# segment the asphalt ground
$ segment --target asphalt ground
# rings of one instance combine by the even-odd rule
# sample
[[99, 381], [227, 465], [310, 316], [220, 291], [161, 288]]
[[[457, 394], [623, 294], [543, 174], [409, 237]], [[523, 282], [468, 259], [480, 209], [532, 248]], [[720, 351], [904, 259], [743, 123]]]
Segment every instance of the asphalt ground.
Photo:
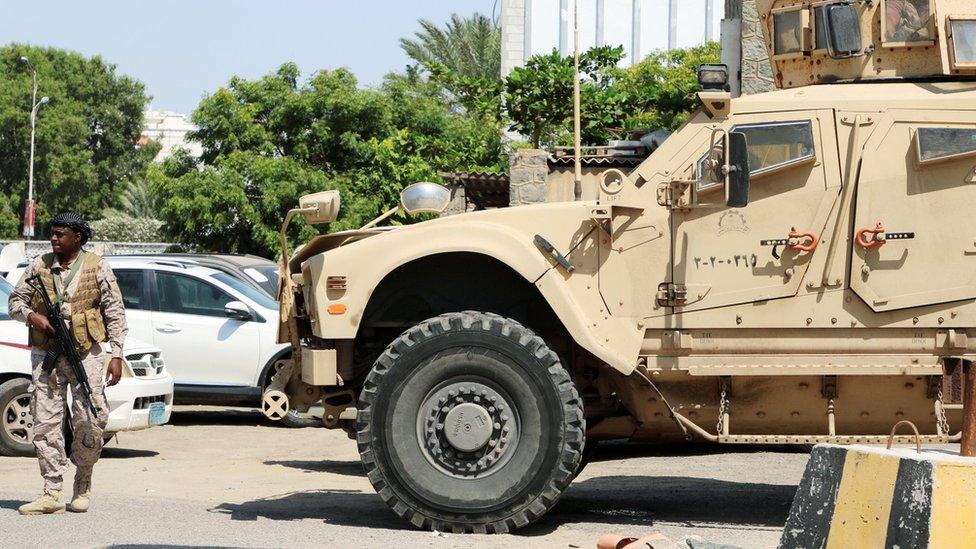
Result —
[[[289, 429], [269, 423], [256, 411], [177, 406], [169, 425], [135, 433], [124, 433], [108, 445], [94, 473], [92, 510], [88, 513], [21, 518], [16, 507], [38, 495], [42, 484], [34, 458], [0, 458], [0, 547], [205, 546], [234, 547], [569, 547], [592, 548], [604, 532], [643, 536], [659, 531], [676, 541], [689, 536], [745, 548], [776, 546], [808, 457], [804, 448], [783, 447], [688, 445], [666, 447], [624, 444], [605, 444], [552, 511], [536, 523], [507, 536], [454, 535], [415, 530], [392, 513], [375, 494], [364, 474], [353, 442], [342, 433], [319, 428]], [[64, 483], [70, 493], [71, 472]]]

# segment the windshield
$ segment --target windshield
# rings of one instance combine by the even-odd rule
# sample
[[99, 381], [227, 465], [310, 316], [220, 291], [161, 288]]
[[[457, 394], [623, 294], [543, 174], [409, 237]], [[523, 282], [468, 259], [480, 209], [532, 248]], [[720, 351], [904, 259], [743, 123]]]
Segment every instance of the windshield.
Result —
[[7, 281], [0, 277], [0, 320], [10, 320], [8, 309], [8, 303], [10, 295], [13, 289], [11, 285]]
[[278, 286], [279, 277], [278, 266], [274, 264], [269, 264], [265, 265], [250, 266], [243, 269], [243, 272], [261, 286], [267, 292], [273, 297], [276, 295]]
[[278, 303], [265, 293], [251, 286], [240, 280], [222, 272], [217, 272], [211, 275], [211, 277], [221, 282], [247, 297], [262, 307], [268, 309], [277, 310], [279, 307]]

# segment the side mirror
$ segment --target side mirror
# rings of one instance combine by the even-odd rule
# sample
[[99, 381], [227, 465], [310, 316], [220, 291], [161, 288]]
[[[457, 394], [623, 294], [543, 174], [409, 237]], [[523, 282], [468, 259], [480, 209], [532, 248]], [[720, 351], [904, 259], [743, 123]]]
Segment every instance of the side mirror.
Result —
[[745, 134], [740, 132], [730, 132], [729, 137], [729, 163], [726, 186], [727, 206], [740, 208], [749, 205], [750, 171], [747, 143]]
[[859, 18], [855, 7], [850, 1], [826, 6], [826, 25], [828, 44], [828, 54], [835, 59], [840, 59], [859, 56], [863, 53], [862, 35]]
[[422, 213], [441, 213], [446, 209], [451, 200], [451, 191], [442, 185], [426, 182], [411, 184], [402, 190], [400, 197], [401, 207], [406, 214], [411, 215]]
[[339, 191], [335, 190], [331, 190], [302, 196], [299, 200], [299, 208], [303, 210], [302, 215], [307, 223], [312, 224], [323, 224], [333, 222], [338, 216], [340, 205], [340, 198]]
[[224, 305], [224, 314], [230, 318], [243, 321], [248, 321], [254, 318], [250, 308], [244, 303], [240, 301], [231, 301]]

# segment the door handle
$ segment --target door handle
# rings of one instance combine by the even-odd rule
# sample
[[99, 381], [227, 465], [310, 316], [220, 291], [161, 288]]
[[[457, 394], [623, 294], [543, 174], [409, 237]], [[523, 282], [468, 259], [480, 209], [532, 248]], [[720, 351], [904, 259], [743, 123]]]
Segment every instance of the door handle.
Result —
[[175, 325], [169, 324], [164, 324], [166, 325], [157, 326], [156, 331], [163, 333], [177, 333], [183, 330]]

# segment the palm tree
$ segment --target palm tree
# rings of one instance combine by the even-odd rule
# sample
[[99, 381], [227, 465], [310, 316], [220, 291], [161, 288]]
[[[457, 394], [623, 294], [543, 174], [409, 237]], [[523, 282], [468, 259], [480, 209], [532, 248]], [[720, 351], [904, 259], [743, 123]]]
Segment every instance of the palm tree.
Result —
[[119, 208], [111, 208], [106, 210], [103, 215], [125, 216], [135, 218], [155, 218], [159, 215], [160, 199], [151, 192], [148, 179], [138, 179], [130, 182], [119, 196]]
[[493, 79], [500, 79], [501, 49], [501, 31], [499, 26], [488, 17], [477, 13], [467, 19], [453, 13], [450, 20], [443, 29], [426, 19], [417, 21], [423, 29], [415, 33], [415, 39], [401, 39], [400, 44], [409, 57], [426, 67], [441, 65], [457, 75], [483, 77]]

